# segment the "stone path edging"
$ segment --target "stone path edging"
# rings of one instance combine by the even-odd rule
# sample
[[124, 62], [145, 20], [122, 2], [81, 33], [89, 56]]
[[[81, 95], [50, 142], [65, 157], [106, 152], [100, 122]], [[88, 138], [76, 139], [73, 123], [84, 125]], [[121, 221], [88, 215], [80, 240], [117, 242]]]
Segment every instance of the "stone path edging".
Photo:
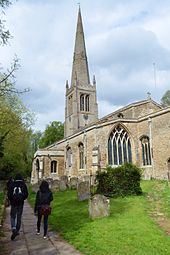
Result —
[[10, 207], [6, 207], [6, 215], [3, 226], [3, 230], [4, 236], [0, 240], [0, 246], [2, 249], [2, 251], [0, 247], [0, 254], [7, 255], [64, 255], [82, 255], [74, 249], [74, 247], [69, 244], [59, 236], [59, 234], [50, 231], [48, 239], [44, 241], [42, 234], [39, 236], [36, 235], [36, 218], [33, 213], [33, 210], [26, 200], [24, 205], [24, 209], [22, 219], [22, 229], [21, 227], [20, 235], [16, 237], [14, 241], [11, 241], [10, 236], [11, 238], [10, 219]]

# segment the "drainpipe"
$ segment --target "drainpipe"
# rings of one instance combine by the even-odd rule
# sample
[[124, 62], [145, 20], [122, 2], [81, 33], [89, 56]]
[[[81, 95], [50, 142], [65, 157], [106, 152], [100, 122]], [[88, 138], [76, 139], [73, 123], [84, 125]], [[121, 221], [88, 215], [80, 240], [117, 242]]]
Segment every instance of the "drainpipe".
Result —
[[84, 142], [83, 140], [84, 146], [84, 167], [86, 175], [87, 173], [87, 142], [86, 129], [84, 131], [84, 139], [83, 137]]
[[151, 157], [151, 161], [153, 172], [153, 176], [155, 177], [154, 161], [153, 156], [153, 148], [152, 133], [152, 121], [150, 117], [148, 119], [149, 133], [150, 143]]

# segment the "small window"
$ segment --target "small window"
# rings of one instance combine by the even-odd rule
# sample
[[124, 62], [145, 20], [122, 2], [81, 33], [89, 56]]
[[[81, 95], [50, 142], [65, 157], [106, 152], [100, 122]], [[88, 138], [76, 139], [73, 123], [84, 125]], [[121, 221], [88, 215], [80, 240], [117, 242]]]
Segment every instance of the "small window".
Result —
[[124, 117], [123, 113], [120, 113], [116, 116], [119, 118], [124, 118]]
[[56, 173], [57, 171], [57, 161], [53, 160], [52, 162], [51, 160], [51, 173]]

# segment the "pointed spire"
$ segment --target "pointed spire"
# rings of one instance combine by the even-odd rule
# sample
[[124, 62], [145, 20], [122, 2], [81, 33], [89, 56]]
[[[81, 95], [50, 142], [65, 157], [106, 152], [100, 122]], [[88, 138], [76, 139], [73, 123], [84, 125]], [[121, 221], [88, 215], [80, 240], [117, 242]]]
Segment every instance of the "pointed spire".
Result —
[[81, 10], [79, 5], [78, 17], [77, 24], [76, 36], [75, 43], [74, 54], [72, 70], [71, 86], [74, 86], [76, 82], [76, 75], [80, 86], [86, 86], [90, 84], [89, 74], [87, 58], [86, 53], [85, 40], [84, 38], [83, 25], [82, 23]]
[[66, 81], [66, 89], [68, 89], [69, 88], [68, 81], [67, 79]]
[[96, 86], [96, 82], [95, 75], [93, 75], [93, 85]]

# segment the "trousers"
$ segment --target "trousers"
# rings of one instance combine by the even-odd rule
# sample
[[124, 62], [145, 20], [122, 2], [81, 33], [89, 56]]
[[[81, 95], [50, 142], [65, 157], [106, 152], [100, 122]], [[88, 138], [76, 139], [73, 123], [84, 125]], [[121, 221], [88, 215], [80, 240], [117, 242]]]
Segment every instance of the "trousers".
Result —
[[16, 206], [12, 206], [11, 204], [10, 220], [11, 218], [11, 226], [12, 230], [17, 230], [15, 231], [19, 232], [21, 225], [21, 221], [23, 210], [23, 205]]
[[43, 217], [44, 229], [44, 236], [48, 235], [47, 234], [48, 224], [48, 216], [42, 216], [40, 212], [40, 209], [38, 209], [38, 213], [37, 217], [38, 215], [37, 226], [37, 232], [40, 232], [40, 229], [42, 217]]

